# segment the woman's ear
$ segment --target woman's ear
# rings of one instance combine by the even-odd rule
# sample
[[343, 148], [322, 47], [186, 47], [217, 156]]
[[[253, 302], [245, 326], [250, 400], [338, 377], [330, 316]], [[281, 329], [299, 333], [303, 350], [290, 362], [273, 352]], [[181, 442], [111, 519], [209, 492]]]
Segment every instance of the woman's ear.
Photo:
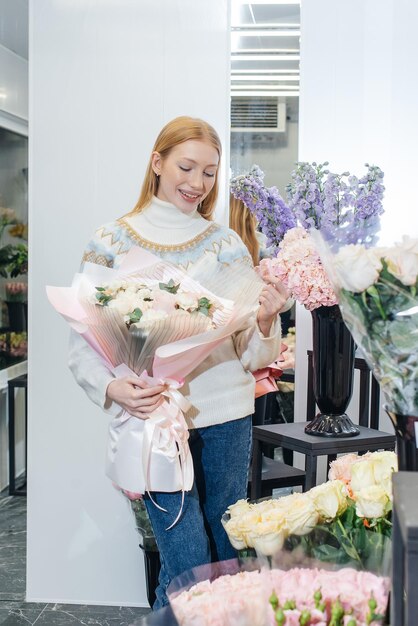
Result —
[[152, 155], [151, 164], [152, 162], [152, 168], [155, 174], [158, 176], [161, 174], [161, 170], [162, 160], [160, 153], [156, 152], [153, 152]]

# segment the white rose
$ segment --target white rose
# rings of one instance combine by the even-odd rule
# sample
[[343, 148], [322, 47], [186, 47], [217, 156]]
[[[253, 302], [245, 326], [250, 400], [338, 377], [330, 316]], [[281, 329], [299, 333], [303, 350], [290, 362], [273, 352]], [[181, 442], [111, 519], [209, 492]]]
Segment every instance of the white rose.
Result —
[[169, 315], [163, 311], [155, 310], [150, 309], [144, 312], [139, 322], [134, 324], [136, 326], [139, 328], [144, 328], [149, 326], [159, 321], [166, 319]]
[[408, 236], [404, 235], [402, 239], [401, 245], [405, 250], [418, 255], [418, 239], [416, 238], [412, 238]]
[[349, 486], [353, 492], [359, 492], [363, 487], [367, 487], [375, 485], [375, 480], [373, 468], [373, 464], [370, 457], [364, 461], [359, 461], [351, 466], [351, 481]]
[[224, 524], [224, 528], [228, 536], [229, 540], [231, 544], [235, 549], [240, 550], [246, 548], [247, 546], [246, 542], [242, 534], [238, 528], [235, 519], [231, 519]]
[[305, 494], [293, 494], [293, 495], [285, 497], [281, 499], [287, 527], [288, 533], [302, 536], [309, 533], [318, 522], [319, 516], [311, 499]]
[[342, 247], [333, 259], [335, 272], [336, 272], [340, 286], [349, 291], [356, 293], [362, 292], [372, 285], [377, 281], [382, 265], [380, 260], [369, 250], [362, 244], [352, 244]]
[[343, 482], [339, 480], [332, 480], [311, 489], [307, 493], [313, 502], [313, 503], [321, 521], [330, 521], [334, 519], [345, 511], [347, 507], [347, 491]]
[[392, 490], [392, 474], [398, 470], [397, 454], [390, 451], [383, 451], [381, 452], [377, 452], [372, 455], [371, 460], [373, 467], [374, 478], [376, 484], [382, 486], [391, 498]]
[[131, 312], [136, 308], [136, 299], [135, 294], [126, 292], [119, 292], [116, 298], [110, 301], [108, 306], [115, 309], [122, 315], [127, 315]]
[[107, 291], [114, 292], [121, 291], [119, 290], [124, 290], [126, 286], [126, 282], [124, 281], [119, 281], [115, 280], [110, 283], [107, 288]]
[[415, 284], [418, 274], [418, 254], [412, 251], [410, 242], [406, 242], [404, 247], [402, 243], [387, 249], [386, 253], [384, 258], [387, 264], [389, 271], [405, 285], [409, 286]]
[[138, 290], [138, 285], [134, 282], [128, 282], [130, 283], [125, 283], [125, 291], [128, 293], [132, 294], [136, 294]]
[[286, 514], [284, 509], [272, 508], [261, 512], [261, 521], [275, 522], [277, 526], [281, 526], [281, 525], [285, 524], [286, 518]]
[[260, 520], [260, 516], [256, 510], [250, 510], [241, 516], [233, 519], [236, 520], [236, 527], [238, 531], [244, 539], [249, 547], [253, 547], [252, 537], [254, 529]]
[[238, 517], [251, 510], [251, 506], [247, 500], [245, 499], [239, 499], [235, 504], [231, 505], [228, 507], [227, 512], [230, 515], [231, 519], [237, 517]]
[[195, 295], [188, 293], [181, 293], [176, 295], [176, 304], [179, 308], [183, 310], [192, 312], [198, 309], [198, 299]]
[[279, 551], [282, 547], [287, 535], [287, 532], [284, 526], [278, 527], [276, 523], [272, 521], [264, 521], [257, 524], [252, 535], [252, 540], [253, 546], [257, 552], [269, 557]]
[[277, 501], [278, 500], [272, 499], [268, 499], [270, 500], [263, 500], [253, 505], [252, 506], [262, 515], [264, 512], [273, 510]]
[[356, 493], [356, 513], [358, 517], [377, 518], [383, 517], [387, 514], [391, 507], [390, 499], [386, 491], [380, 485], [371, 485], [373, 486], [364, 487]]
[[136, 293], [137, 297], [143, 300], [146, 299], [148, 299], [152, 297], [152, 293], [151, 290], [145, 287], [138, 289], [138, 291]]

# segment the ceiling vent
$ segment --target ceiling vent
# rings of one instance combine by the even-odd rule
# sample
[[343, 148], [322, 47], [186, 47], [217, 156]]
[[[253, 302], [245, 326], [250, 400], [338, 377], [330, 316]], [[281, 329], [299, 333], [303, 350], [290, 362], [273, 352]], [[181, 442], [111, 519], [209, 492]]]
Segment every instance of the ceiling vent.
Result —
[[285, 132], [286, 128], [286, 103], [285, 98], [252, 96], [232, 96], [231, 101], [231, 132]]

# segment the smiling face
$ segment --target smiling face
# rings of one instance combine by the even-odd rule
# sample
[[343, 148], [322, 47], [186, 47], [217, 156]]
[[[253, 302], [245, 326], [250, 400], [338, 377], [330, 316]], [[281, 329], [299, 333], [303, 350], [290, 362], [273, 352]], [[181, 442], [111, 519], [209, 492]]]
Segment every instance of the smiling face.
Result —
[[188, 140], [173, 147], [164, 159], [157, 151], [152, 154], [152, 169], [159, 177], [157, 196], [159, 199], [173, 204], [184, 213], [192, 213], [210, 192], [215, 184], [219, 160], [219, 153], [209, 142], [198, 140]]

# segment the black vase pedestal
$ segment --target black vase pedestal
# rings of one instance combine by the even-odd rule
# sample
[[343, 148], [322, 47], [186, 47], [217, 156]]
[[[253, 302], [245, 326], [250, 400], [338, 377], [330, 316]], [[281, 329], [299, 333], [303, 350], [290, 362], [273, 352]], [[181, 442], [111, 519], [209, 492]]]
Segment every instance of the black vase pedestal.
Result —
[[356, 347], [350, 332], [344, 323], [338, 305], [327, 307], [320, 307], [312, 311], [313, 333], [313, 389], [316, 403], [320, 412], [308, 424], [304, 429], [307, 434], [324, 437], [342, 437], [355, 436], [359, 434], [359, 429], [351, 420], [345, 412], [352, 397], [353, 387], [355, 352]]
[[394, 412], [385, 407], [394, 427], [396, 436], [396, 445], [398, 461], [398, 471], [418, 471], [418, 416], [410, 415], [402, 415]]

